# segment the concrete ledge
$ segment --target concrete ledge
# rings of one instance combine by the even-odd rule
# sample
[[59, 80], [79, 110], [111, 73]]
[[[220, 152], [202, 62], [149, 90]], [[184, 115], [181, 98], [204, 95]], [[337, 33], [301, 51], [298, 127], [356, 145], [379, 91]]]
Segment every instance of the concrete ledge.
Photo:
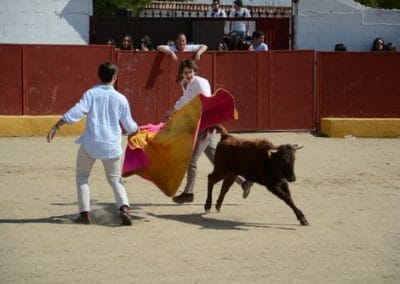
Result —
[[[51, 127], [60, 119], [61, 115], [53, 116], [29, 116], [25, 115], [23, 116], [0, 116], [0, 137], [11, 137], [15, 136], [19, 137], [32, 136], [46, 136]], [[85, 119], [82, 119], [81, 121], [72, 125], [64, 125], [57, 134], [59, 136], [66, 136], [79, 135], [83, 133], [85, 125]]]
[[364, 137], [387, 138], [391, 138], [400, 137], [400, 118], [321, 118], [321, 134], [330, 137], [337, 137], [342, 138], [348, 135], [351, 135], [355, 137]]

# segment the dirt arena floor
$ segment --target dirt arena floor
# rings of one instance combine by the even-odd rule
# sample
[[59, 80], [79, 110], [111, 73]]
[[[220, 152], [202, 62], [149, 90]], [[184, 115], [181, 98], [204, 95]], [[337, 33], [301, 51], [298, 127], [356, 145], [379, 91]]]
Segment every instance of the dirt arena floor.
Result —
[[[57, 138], [49, 145], [44, 138], [0, 138], [0, 283], [400, 283], [400, 138], [392, 139], [319, 138], [306, 133], [244, 133], [242, 137], [266, 137], [275, 143], [298, 143], [306, 147], [298, 152], [296, 166], [297, 181], [290, 186], [296, 205], [303, 210], [311, 226], [300, 226], [293, 213], [285, 204], [259, 185], [253, 187], [248, 199], [243, 199], [240, 187], [235, 184], [227, 195], [221, 212], [217, 213], [214, 206], [209, 214], [204, 213], [207, 174], [213, 169], [204, 155], [200, 161], [194, 203], [186, 205], [176, 205], [149, 182], [135, 176], [126, 179], [126, 186], [133, 210], [134, 226], [122, 227], [116, 213], [112, 192], [105, 180], [101, 163], [96, 163], [91, 179], [91, 197], [95, 224], [89, 226], [73, 224], [71, 220], [76, 217], [77, 209], [74, 175], [75, 159], [78, 146], [74, 143], [75, 137]], [[219, 184], [214, 193], [214, 201], [219, 190]]]

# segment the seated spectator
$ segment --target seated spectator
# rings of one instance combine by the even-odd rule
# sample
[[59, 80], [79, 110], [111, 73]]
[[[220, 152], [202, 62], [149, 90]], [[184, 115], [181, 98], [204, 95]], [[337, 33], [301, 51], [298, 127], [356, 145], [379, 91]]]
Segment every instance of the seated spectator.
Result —
[[142, 38], [141, 37], [140, 44], [140, 50], [143, 51], [149, 51], [154, 50], [153, 46], [152, 45], [152, 41], [150, 37], [146, 35]]
[[231, 32], [224, 36], [223, 43], [218, 44], [218, 50], [222, 51], [235, 50], [249, 50], [250, 46], [250, 44], [240, 38], [236, 33], [232, 32]]
[[[243, 40], [245, 40], [249, 30], [249, 22], [247, 21], [231, 21], [230, 24], [230, 32], [234, 32], [235, 33]], [[235, 0], [234, 3], [234, 7], [230, 12], [229, 17], [232, 18], [249, 18], [251, 17], [250, 12], [248, 9], [243, 7], [243, 3], [242, 0]]]
[[179, 61], [175, 52], [179, 51], [180, 52], [195, 52], [194, 60], [199, 61], [201, 56], [207, 49], [207, 45], [201, 44], [187, 44], [186, 34], [180, 33], [175, 41], [176, 42], [172, 45], [161, 45], [157, 47], [157, 50], [164, 53], [168, 54], [174, 59], [172, 60]]
[[119, 49], [124, 50], [134, 50], [132, 38], [131, 36], [127, 34], [127, 35], [124, 36], [121, 43], [121, 48]]
[[347, 51], [347, 49], [345, 45], [341, 43], [337, 44], [336, 44], [334, 48], [334, 51]]
[[254, 31], [252, 35], [251, 41], [251, 45], [249, 49], [249, 50], [258, 51], [268, 51], [268, 46], [265, 42], [264, 44], [265, 37], [263, 32], [261, 31]]
[[220, 1], [218, 0], [213, 0], [211, 6], [211, 7], [208, 11], [206, 15], [206, 17], [211, 17], [226, 18], [227, 16], [224, 10], [220, 8]]
[[111, 38], [111, 37], [107, 40], [106, 45], [111, 45], [115, 47], [116, 47], [116, 44], [113, 38]]
[[399, 48], [393, 43], [391, 42], [387, 44], [385, 49], [387, 50], [385, 51], [394, 52], [399, 52]]
[[385, 44], [384, 43], [383, 39], [381, 38], [376, 38], [373, 43], [371, 51], [384, 51]]

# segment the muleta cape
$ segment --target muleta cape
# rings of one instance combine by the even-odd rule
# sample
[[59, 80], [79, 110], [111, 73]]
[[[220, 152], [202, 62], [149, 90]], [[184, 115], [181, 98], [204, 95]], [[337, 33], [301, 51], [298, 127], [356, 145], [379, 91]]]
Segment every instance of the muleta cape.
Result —
[[150, 124], [141, 126], [138, 134], [128, 137], [128, 144], [126, 148], [122, 171], [122, 176], [126, 177], [136, 174], [152, 182], [166, 195], [170, 197], [175, 195], [185, 175], [187, 169], [191, 160], [192, 154], [197, 137], [198, 131], [229, 120], [238, 118], [238, 114], [236, 110], [233, 96], [227, 91], [223, 89], [218, 89], [212, 97], [207, 97], [201, 94], [172, 115], [166, 123], [160, 123], [156, 125]]

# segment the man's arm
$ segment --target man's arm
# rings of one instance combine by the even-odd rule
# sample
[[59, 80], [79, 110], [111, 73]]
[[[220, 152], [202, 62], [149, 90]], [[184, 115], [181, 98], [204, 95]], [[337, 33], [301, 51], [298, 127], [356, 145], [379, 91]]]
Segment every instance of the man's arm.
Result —
[[168, 45], [159, 45], [157, 48], [158, 51], [165, 53], [171, 56], [173, 60], [178, 61], [178, 59], [175, 53], [176, 52], [174, 52], [170, 49]]
[[208, 46], [203, 44], [198, 45], [200, 46], [198, 50], [196, 52], [194, 59], [197, 61], [199, 61], [201, 56], [208, 48]]

